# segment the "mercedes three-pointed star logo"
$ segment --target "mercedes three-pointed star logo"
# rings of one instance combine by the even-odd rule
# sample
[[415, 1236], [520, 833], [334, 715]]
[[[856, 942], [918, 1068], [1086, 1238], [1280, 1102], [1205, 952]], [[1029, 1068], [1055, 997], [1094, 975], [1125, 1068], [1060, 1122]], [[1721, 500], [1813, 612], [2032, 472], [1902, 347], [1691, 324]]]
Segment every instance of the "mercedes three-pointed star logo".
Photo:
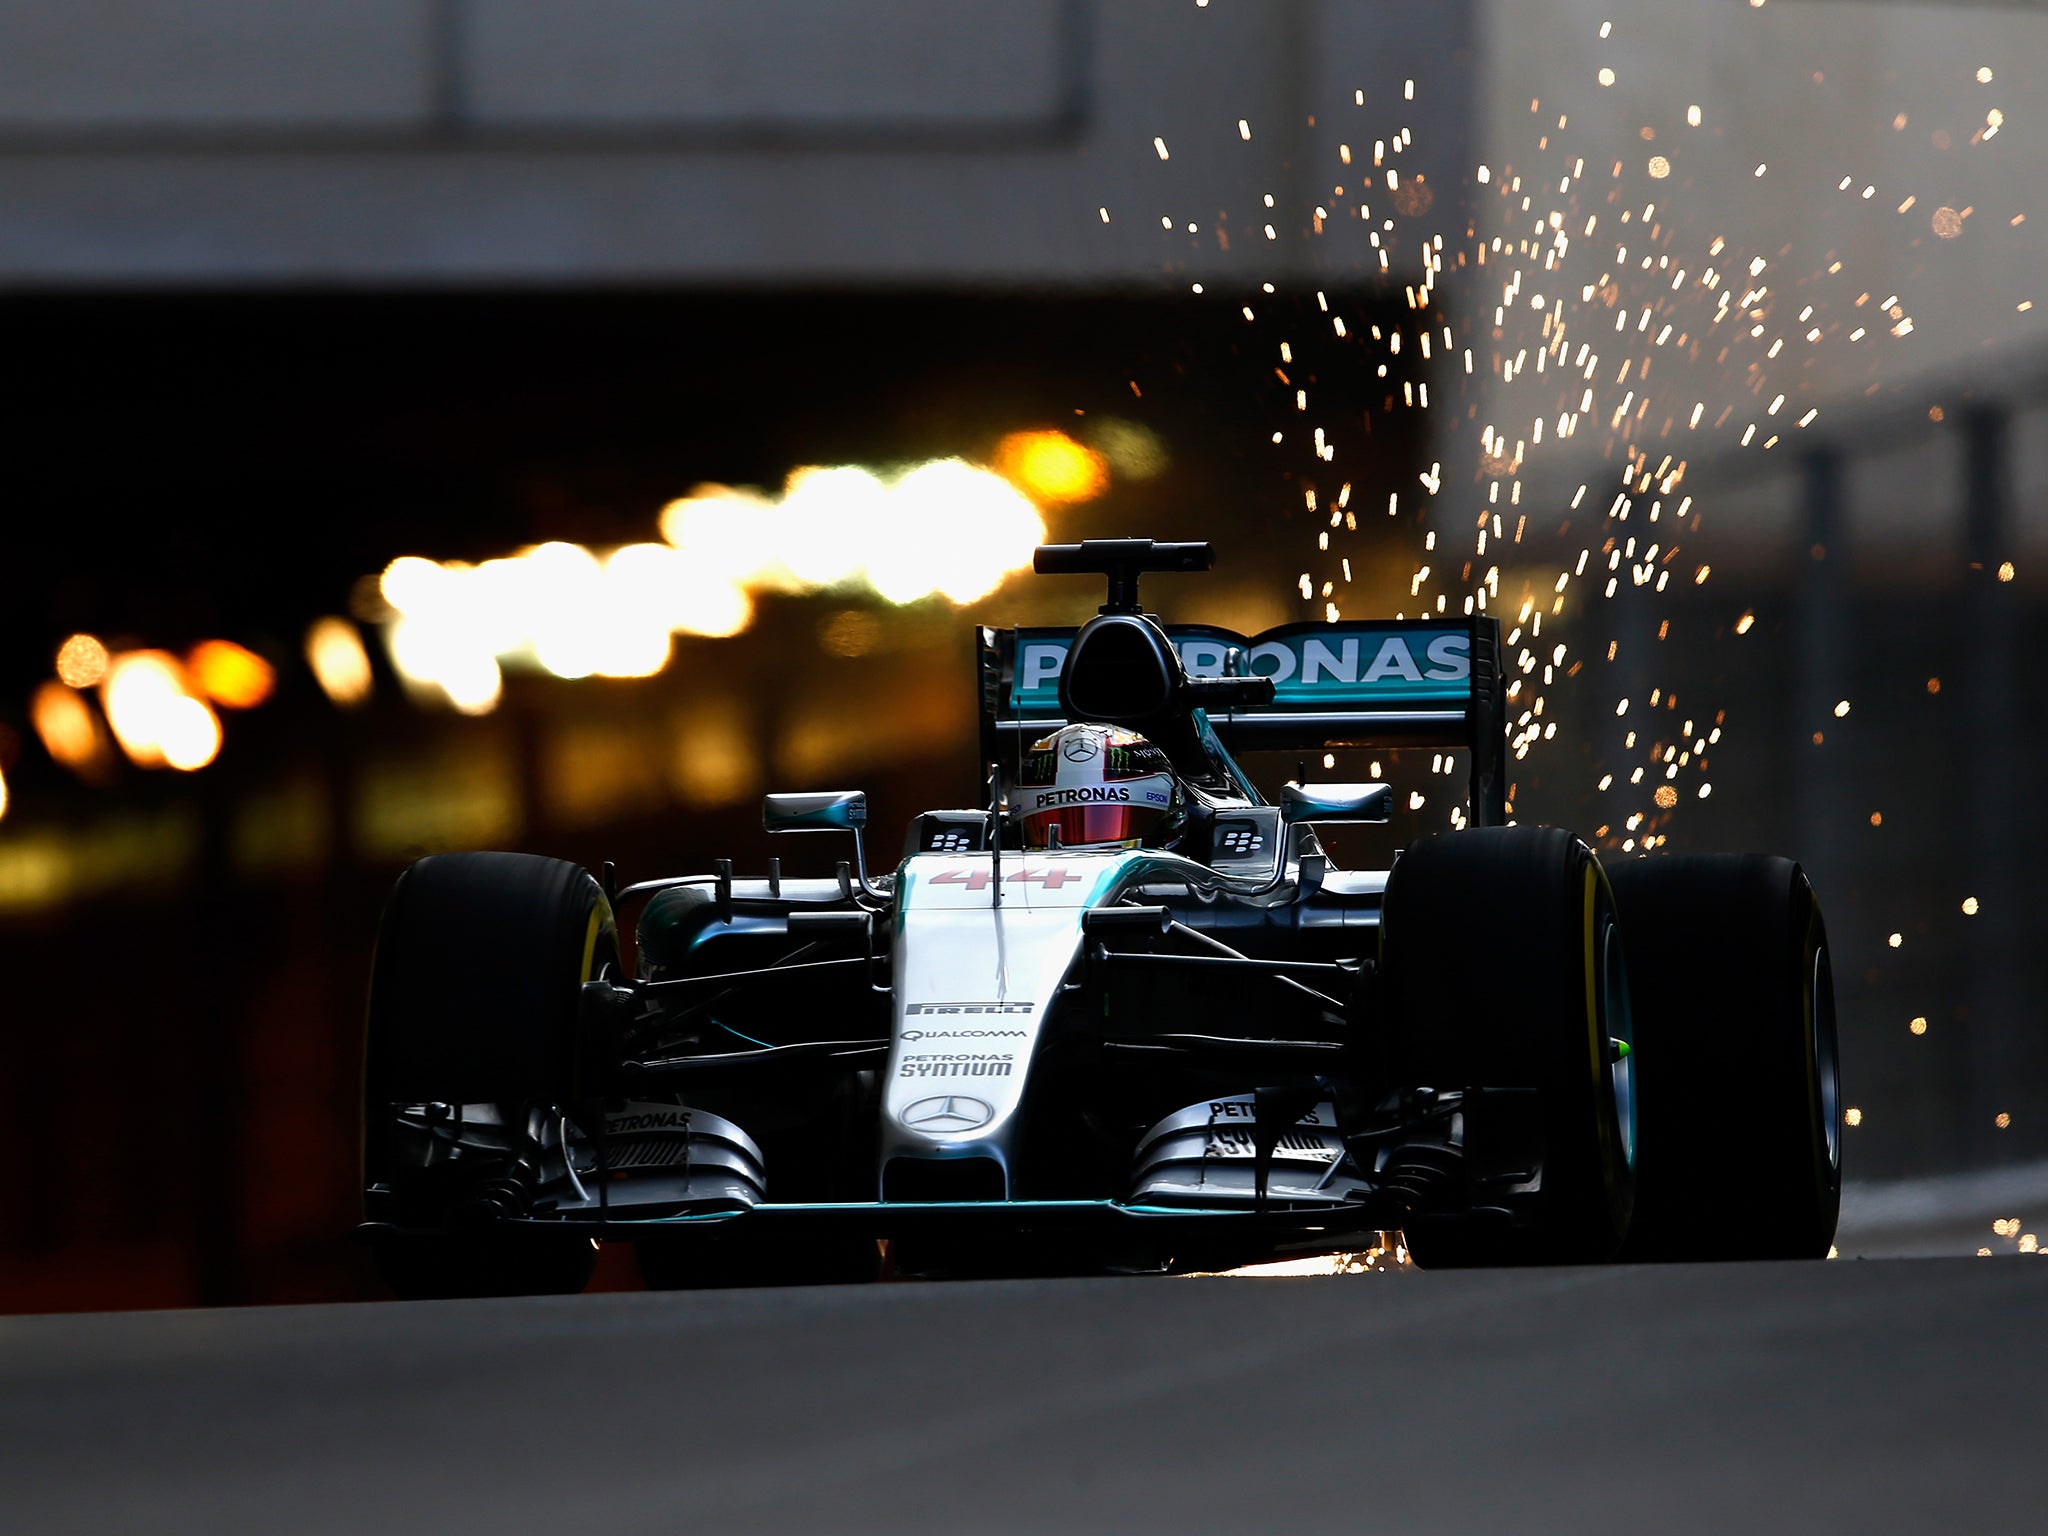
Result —
[[984, 1125], [993, 1117], [994, 1109], [981, 1099], [962, 1095], [941, 1095], [921, 1099], [907, 1106], [897, 1117], [906, 1127], [929, 1133], [955, 1133], [969, 1131]]

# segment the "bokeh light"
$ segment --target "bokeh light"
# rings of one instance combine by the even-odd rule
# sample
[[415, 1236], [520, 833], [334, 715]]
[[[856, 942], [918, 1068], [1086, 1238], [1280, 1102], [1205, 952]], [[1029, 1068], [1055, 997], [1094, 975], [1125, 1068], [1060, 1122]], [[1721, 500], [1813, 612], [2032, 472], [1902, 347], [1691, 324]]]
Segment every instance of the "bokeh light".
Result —
[[72, 688], [82, 689], [96, 686], [105, 676], [109, 661], [108, 651], [103, 643], [93, 635], [81, 633], [68, 637], [59, 648], [55, 662], [56, 674], [61, 681]]
[[218, 753], [222, 739], [218, 718], [206, 703], [189, 695], [182, 695], [164, 704], [159, 725], [157, 745], [164, 761], [171, 768], [183, 771], [195, 771], [210, 764]]
[[[604, 561], [605, 601], [622, 623], [636, 625], [649, 633], [642, 643], [650, 651], [656, 648], [654, 635], [661, 637], [658, 648], [665, 664], [670, 633], [722, 638], [742, 631], [752, 618], [752, 602], [744, 589], [697, 567], [681, 552], [667, 544], [641, 543], [618, 548]], [[644, 675], [600, 668], [607, 676]]]
[[1104, 456], [1057, 430], [1013, 432], [1000, 440], [995, 451], [995, 468], [1014, 485], [1040, 503], [1070, 503], [1094, 499], [1106, 490], [1110, 479]]
[[1157, 477], [1170, 466], [1171, 456], [1159, 435], [1142, 423], [1111, 416], [1090, 416], [1084, 435], [1089, 445], [1101, 455], [1114, 475], [1125, 479], [1142, 481]]
[[309, 667], [327, 698], [340, 709], [357, 709], [370, 700], [373, 690], [373, 675], [369, 659], [355, 626], [345, 618], [329, 616], [316, 620], [307, 630], [303, 649]]
[[193, 687], [214, 703], [233, 709], [251, 709], [271, 698], [275, 684], [274, 668], [263, 657], [232, 641], [213, 639], [197, 644], [186, 658], [186, 673]]
[[415, 693], [435, 695], [465, 714], [484, 714], [495, 708], [502, 690], [502, 677], [496, 658], [459, 625], [431, 612], [419, 615], [403, 615], [387, 628], [385, 639], [394, 668]]
[[856, 578], [861, 570], [870, 541], [881, 535], [887, 526], [889, 492], [878, 477], [862, 467], [846, 467], [801, 469], [789, 477], [780, 511], [787, 530], [780, 554], [782, 565], [800, 586], [832, 587]]
[[129, 652], [112, 661], [101, 686], [102, 703], [117, 742], [132, 761], [141, 766], [159, 766], [164, 762], [158, 739], [164, 716], [173, 700], [185, 697], [182, 671], [173, 657], [161, 651]]
[[[391, 612], [384, 638], [395, 669], [414, 695], [478, 715], [494, 708], [502, 695], [504, 667], [531, 666], [563, 679], [649, 677], [670, 664], [673, 636], [727, 637], [752, 623], [756, 591], [812, 592], [863, 585], [895, 604], [938, 596], [963, 605], [994, 591], [1010, 573], [1026, 568], [1046, 529], [1037, 504], [1002, 475], [959, 459], [921, 463], [890, 479], [860, 466], [802, 467], [790, 475], [779, 500], [748, 489], [705, 484], [664, 507], [659, 523], [665, 543], [634, 543], [601, 553], [573, 543], [549, 542], [476, 565], [401, 555], [375, 580], [378, 595]], [[333, 699], [368, 693], [368, 663], [351, 655], [354, 633], [342, 620], [322, 621], [308, 637], [308, 656]], [[1104, 456], [1054, 432], [1032, 458], [1070, 500], [1108, 483]], [[1125, 443], [1135, 455], [1149, 450], [1143, 440]]]
[[103, 782], [113, 764], [111, 746], [90, 703], [79, 692], [59, 681], [44, 682], [31, 699], [30, 718], [40, 740], [51, 758], [89, 782]]
[[774, 502], [754, 490], [707, 483], [663, 507], [659, 528], [665, 541], [688, 556], [696, 569], [737, 586], [767, 586], [786, 580], [775, 551]]
[[1045, 526], [1036, 506], [1006, 480], [954, 458], [922, 465], [899, 480], [892, 490], [888, 526], [868, 555], [866, 579], [886, 600], [900, 604], [937, 594], [963, 605], [993, 592], [1010, 572], [1029, 564], [1033, 549], [1045, 538]]
[[142, 767], [168, 766], [189, 772], [212, 762], [220, 747], [220, 725], [212, 710], [189, 691], [186, 673], [174, 656], [160, 650], [141, 650], [113, 656], [101, 687], [101, 701], [117, 742], [133, 762]]
[[[750, 490], [705, 484], [664, 508], [660, 529], [700, 583], [711, 577], [745, 590], [815, 591], [863, 583], [892, 603], [909, 603], [937, 594], [963, 604], [994, 590], [1009, 573], [1026, 568], [1045, 527], [1037, 505], [1005, 476], [955, 458], [918, 464], [889, 480], [859, 466], [804, 467], [790, 474], [780, 501]], [[734, 634], [751, 617], [734, 606], [720, 613], [699, 599], [705, 617], [688, 627], [697, 633]], [[1106, 485], [1104, 458], [1058, 433], [1012, 434], [1012, 438], [1055, 437]], [[1084, 487], [1071, 463], [1061, 486], [1077, 493]]]

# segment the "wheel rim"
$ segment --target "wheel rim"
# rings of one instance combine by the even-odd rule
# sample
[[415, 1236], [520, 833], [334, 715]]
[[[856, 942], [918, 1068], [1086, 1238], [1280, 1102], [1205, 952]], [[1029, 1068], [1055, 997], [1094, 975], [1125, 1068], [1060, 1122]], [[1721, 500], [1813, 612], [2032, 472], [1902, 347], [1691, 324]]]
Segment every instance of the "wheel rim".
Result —
[[[1618, 924], [1610, 920], [1603, 929], [1601, 947], [1602, 1014], [1609, 1039], [1609, 1073], [1624, 1158], [1629, 1168], [1636, 1166], [1637, 1110], [1634, 1089], [1634, 1047], [1632, 1013]], [[1625, 1049], [1618, 1049], [1612, 1042], [1619, 1041]]]
[[1841, 1112], [1835, 1012], [1829, 960], [1824, 946], [1815, 946], [1808, 1009], [1822, 1122], [1825, 1128], [1826, 1155], [1831, 1178], [1838, 1177], [1841, 1163]]

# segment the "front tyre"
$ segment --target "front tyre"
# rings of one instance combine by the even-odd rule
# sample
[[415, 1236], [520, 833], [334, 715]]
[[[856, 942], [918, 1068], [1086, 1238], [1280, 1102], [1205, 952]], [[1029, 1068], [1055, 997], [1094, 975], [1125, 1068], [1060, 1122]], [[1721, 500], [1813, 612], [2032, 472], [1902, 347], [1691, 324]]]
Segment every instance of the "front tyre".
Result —
[[401, 876], [380, 923], [366, 1026], [363, 1125], [366, 1214], [422, 1233], [377, 1244], [379, 1268], [393, 1292], [404, 1298], [575, 1292], [588, 1282], [596, 1257], [589, 1239], [572, 1233], [492, 1232], [472, 1207], [479, 1189], [513, 1187], [525, 1173], [515, 1152], [501, 1158], [453, 1156], [406, 1133], [397, 1120], [399, 1107], [491, 1105], [507, 1126], [552, 1119], [583, 1098], [589, 1051], [580, 1024], [580, 986], [617, 962], [616, 936], [609, 904], [589, 873], [570, 863], [515, 853], [453, 853], [422, 858]]
[[[1383, 901], [1380, 972], [1393, 1082], [1409, 1090], [1505, 1089], [1532, 1106], [1522, 1162], [1541, 1177], [1478, 1198], [1499, 1201], [1485, 1210], [1420, 1215], [1405, 1234], [1410, 1251], [1422, 1268], [1604, 1262], [1614, 1257], [1628, 1228], [1634, 1199], [1635, 1103], [1628, 977], [1609, 884], [1593, 851], [1571, 833], [1555, 828], [1481, 828], [1424, 838], [1395, 862]], [[1485, 1099], [1465, 1114], [1465, 1135], [1475, 1143], [1489, 1133]]]
[[1824, 1258], [1833, 1242], [1841, 1194], [1841, 1111], [1834, 997], [1829, 950], [1819, 903], [1801, 867], [1788, 859], [1762, 856], [1715, 855], [1636, 859], [1611, 869], [1641, 1033], [1645, 1126], [1642, 1193], [1625, 1258], [1651, 1260]]

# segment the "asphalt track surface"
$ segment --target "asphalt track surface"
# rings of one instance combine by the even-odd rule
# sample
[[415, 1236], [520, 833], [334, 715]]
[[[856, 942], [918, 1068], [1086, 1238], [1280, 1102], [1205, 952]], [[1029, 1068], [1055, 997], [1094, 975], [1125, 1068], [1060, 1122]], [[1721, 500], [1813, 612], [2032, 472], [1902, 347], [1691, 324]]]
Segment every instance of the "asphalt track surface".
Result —
[[12, 1533], [259, 1532], [330, 1533], [1250, 1532], [1315, 1528], [1399, 1532], [1916, 1531], [2030, 1517], [2048, 1424], [2048, 1261], [1972, 1258], [1347, 1277], [995, 1282], [0, 1319], [0, 1528]]

